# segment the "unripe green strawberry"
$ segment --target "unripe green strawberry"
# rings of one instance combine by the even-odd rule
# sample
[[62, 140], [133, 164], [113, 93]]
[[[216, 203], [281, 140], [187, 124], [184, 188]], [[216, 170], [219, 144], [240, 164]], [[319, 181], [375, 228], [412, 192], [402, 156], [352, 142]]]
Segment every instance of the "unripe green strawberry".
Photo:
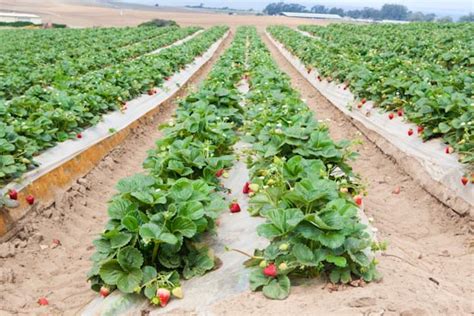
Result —
[[284, 262], [283, 262], [279, 264], [278, 269], [282, 271], [286, 270], [287, 268], [288, 270], [288, 267], [286, 263]]
[[255, 183], [253, 183], [249, 185], [250, 190], [252, 190], [254, 192], [258, 192], [259, 188], [259, 185]]
[[259, 265], [261, 268], [265, 268], [267, 265], [267, 264], [266, 260], [262, 260]]
[[284, 251], [288, 250], [289, 246], [287, 243], [284, 243], [279, 246], [279, 250]]
[[180, 299], [184, 297], [183, 292], [181, 287], [177, 287], [172, 290], [172, 295]]

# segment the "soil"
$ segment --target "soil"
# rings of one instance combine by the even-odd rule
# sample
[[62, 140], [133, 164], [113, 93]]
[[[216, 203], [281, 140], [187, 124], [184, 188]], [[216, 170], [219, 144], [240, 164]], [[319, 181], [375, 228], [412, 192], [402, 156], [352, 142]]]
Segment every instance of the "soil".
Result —
[[[472, 284], [474, 241], [472, 237], [473, 227], [469, 217], [461, 218], [421, 188], [409, 174], [404, 173], [396, 162], [384, 154], [371, 142], [341, 113], [314, 89], [287, 61], [266, 38], [262, 36], [282, 70], [291, 77], [293, 87], [297, 89], [318, 118], [327, 124], [334, 139], [360, 139], [364, 143], [355, 148], [361, 155], [352, 165], [366, 183], [368, 194], [364, 199], [365, 213], [374, 219], [378, 240], [388, 240], [388, 250], [380, 258], [379, 268], [384, 277], [381, 282], [367, 285], [332, 287], [323, 279], [312, 279], [293, 287], [290, 297], [284, 301], [269, 301], [260, 293], [247, 292], [208, 307], [216, 315], [359, 315], [466, 315], [474, 313]], [[94, 250], [91, 242], [102, 230], [107, 219], [107, 202], [115, 191], [114, 187], [118, 180], [142, 170], [141, 166], [147, 151], [161, 135], [156, 126], [168, 120], [174, 111], [177, 102], [173, 101], [162, 107], [162, 111], [154, 120], [138, 129], [89, 173], [66, 192], [60, 192], [52, 207], [40, 209], [25, 218], [23, 228], [15, 239], [0, 246], [0, 315], [75, 315], [97, 295], [89, 289], [85, 276], [90, 266], [89, 258]], [[2, 8], [36, 13], [54, 18], [53, 22], [84, 26], [99, 25], [134, 25], [151, 17], [171, 17], [183, 25], [198, 24], [202, 25], [225, 24], [234, 27], [239, 24], [255, 24], [261, 31], [266, 24], [282, 23], [293, 25], [311, 23], [306, 20], [272, 17], [229, 16], [220, 14], [126, 10], [126, 18], [120, 17], [114, 8], [90, 7], [51, 0], [38, 2], [30, 0], [24, 1], [2, 0]], [[212, 59], [190, 83], [194, 87], [206, 76], [217, 57], [231, 42], [230, 36]], [[44, 296], [49, 299], [48, 308], [38, 306], [37, 299]], [[187, 316], [193, 312], [175, 313]], [[54, 244], [53, 239], [60, 240], [60, 245]]]

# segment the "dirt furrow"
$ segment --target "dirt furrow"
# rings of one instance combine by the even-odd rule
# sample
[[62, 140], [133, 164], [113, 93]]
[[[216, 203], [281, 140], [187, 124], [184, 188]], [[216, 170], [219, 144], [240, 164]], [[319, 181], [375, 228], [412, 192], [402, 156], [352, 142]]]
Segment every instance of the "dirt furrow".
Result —
[[[122, 178], [142, 171], [142, 164], [147, 154], [161, 134], [156, 127], [170, 119], [176, 106], [176, 99], [185, 95], [207, 76], [214, 62], [229, 45], [233, 38], [233, 34], [226, 39], [213, 57], [190, 81], [178, 94], [176, 98], [162, 105], [159, 113], [145, 125], [140, 126], [127, 138], [123, 144], [116, 148], [88, 174], [79, 180], [66, 192], [58, 192], [54, 203], [50, 206], [39, 206], [35, 212], [31, 212], [20, 224], [23, 228], [14, 239], [0, 246], [0, 315], [32, 315], [30, 314], [67, 315], [76, 314], [97, 295], [89, 289], [89, 285], [86, 281], [86, 274], [91, 265], [89, 259], [94, 251], [92, 242], [103, 229], [107, 220], [107, 202], [115, 192], [115, 184]], [[49, 302], [49, 307], [38, 307], [37, 299], [46, 296]], [[53, 239], [59, 240], [61, 245], [53, 246]]]

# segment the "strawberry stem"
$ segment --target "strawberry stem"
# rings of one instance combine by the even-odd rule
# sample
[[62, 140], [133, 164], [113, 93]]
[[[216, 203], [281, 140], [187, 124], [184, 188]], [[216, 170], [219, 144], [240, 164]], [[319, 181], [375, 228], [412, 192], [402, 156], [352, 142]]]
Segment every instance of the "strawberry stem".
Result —
[[256, 256], [251, 255], [241, 250], [233, 248], [227, 248], [226, 246], [226, 250], [230, 251], [234, 251], [244, 255], [253, 259], [264, 259], [264, 257]]

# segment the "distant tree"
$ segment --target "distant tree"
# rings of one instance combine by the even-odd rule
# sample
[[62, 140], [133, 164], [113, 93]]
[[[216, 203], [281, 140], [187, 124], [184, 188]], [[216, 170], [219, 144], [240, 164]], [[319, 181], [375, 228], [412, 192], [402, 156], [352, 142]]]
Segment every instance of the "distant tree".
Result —
[[381, 14], [380, 10], [372, 8], [366, 7], [360, 12], [360, 17], [364, 19], [375, 19], [373, 20], [380, 19]]
[[362, 11], [360, 10], [350, 10], [346, 12], [346, 15], [350, 17], [355, 19], [362, 18]]
[[415, 22], [416, 21], [424, 21], [424, 14], [422, 12], [418, 11], [416, 12], [409, 12], [408, 20], [411, 21]]
[[336, 7], [332, 8], [327, 12], [330, 14], [334, 14], [342, 16], [345, 16], [345, 14], [344, 10], [340, 8], [334, 8]]
[[287, 4], [283, 2], [278, 2], [280, 3], [271, 3], [266, 6], [263, 11], [265, 13], [269, 15], [274, 15], [279, 14], [282, 12], [306, 12], [305, 6], [299, 4], [293, 3], [291, 3]]
[[431, 22], [435, 20], [436, 18], [436, 14], [430, 13], [431, 14], [426, 14], [424, 18], [424, 21]]
[[459, 21], [462, 22], [474, 22], [474, 13], [469, 13], [471, 14], [460, 17]]
[[323, 5], [316, 5], [312, 7], [310, 11], [314, 13], [320, 13], [324, 14], [327, 13], [328, 9]]
[[437, 22], [445, 23], [449, 23], [453, 22], [453, 21], [452, 17], [448, 16], [444, 16], [446, 17], [439, 18], [438, 17]]
[[402, 20], [407, 20], [408, 16], [408, 11], [407, 7], [403, 5], [393, 4], [384, 4], [381, 9], [380, 11], [381, 19]]

